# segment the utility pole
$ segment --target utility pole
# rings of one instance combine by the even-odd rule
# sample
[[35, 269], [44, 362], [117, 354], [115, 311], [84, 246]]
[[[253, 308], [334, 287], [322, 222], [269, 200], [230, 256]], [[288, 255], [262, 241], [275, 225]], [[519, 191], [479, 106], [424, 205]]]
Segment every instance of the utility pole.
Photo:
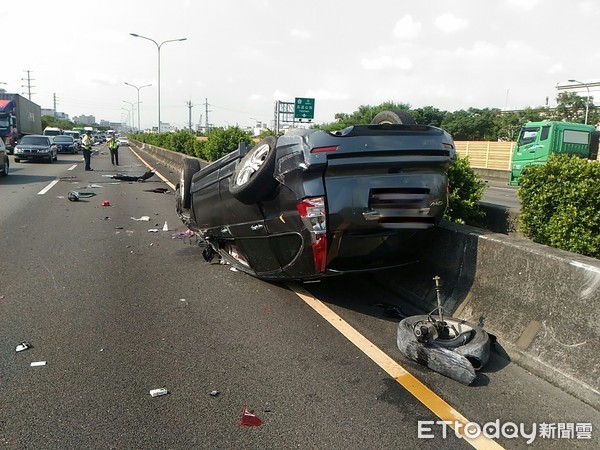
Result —
[[57, 97], [55, 92], [53, 95], [53, 99], [54, 117], [58, 116], [57, 115]]
[[209, 111], [208, 106], [209, 106], [207, 98], [205, 98], [205, 125], [206, 133], [208, 136], [209, 130], [209, 120], [208, 113], [212, 111]]
[[36, 87], [31, 85], [31, 81], [34, 81], [34, 79], [31, 79], [30, 76], [30, 70], [25, 70], [26, 73], [27, 71], [27, 78], [23, 78], [20, 80], [25, 81], [27, 81], [27, 85], [23, 85], [20, 87], [24, 88], [27, 88], [28, 92], [28, 99], [31, 100], [32, 93], [31, 90], [32, 87]]
[[192, 133], [192, 109], [194, 105], [192, 103], [190, 99], [187, 103], [187, 106], [189, 110], [189, 116], [188, 120], [189, 128], [189, 132]]

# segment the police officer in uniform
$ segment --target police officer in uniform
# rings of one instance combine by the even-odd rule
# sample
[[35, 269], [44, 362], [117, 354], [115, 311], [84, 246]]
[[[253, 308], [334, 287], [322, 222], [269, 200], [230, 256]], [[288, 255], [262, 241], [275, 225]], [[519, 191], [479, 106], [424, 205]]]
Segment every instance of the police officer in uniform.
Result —
[[91, 156], [93, 143], [94, 141], [91, 135], [91, 131], [87, 130], [84, 135], [82, 139], [82, 152], [84, 157], [85, 163], [85, 171], [92, 171], [91, 164]]
[[108, 147], [110, 154], [111, 160], [111, 164], [114, 165], [119, 165], [119, 158], [118, 153], [119, 147], [119, 143], [116, 138], [114, 134], [111, 134], [111, 135], [107, 142]]

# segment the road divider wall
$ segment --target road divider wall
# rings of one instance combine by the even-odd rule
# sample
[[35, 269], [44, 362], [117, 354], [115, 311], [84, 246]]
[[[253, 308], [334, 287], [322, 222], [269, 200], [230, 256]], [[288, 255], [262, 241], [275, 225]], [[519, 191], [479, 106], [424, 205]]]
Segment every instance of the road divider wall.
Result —
[[437, 305], [432, 276], [440, 275], [444, 284], [443, 295], [445, 310], [455, 316], [478, 324], [497, 337], [498, 349], [509, 359], [600, 410], [600, 328], [597, 320], [600, 303], [600, 260], [579, 255], [537, 244], [523, 238], [512, 237], [462, 225], [445, 222], [430, 233], [421, 251], [421, 260], [411, 267], [378, 274], [380, 282], [403, 297], [416, 308], [430, 313]]
[[[600, 260], [570, 253], [534, 243], [526, 239], [442, 221], [440, 226], [426, 231], [424, 238], [419, 241], [419, 261], [410, 266], [374, 274], [377, 281], [402, 297], [407, 303], [407, 308], [420, 312], [430, 312], [437, 306], [433, 275], [442, 276], [444, 308], [451, 315], [476, 323], [497, 337], [497, 349], [509, 359], [600, 410], [600, 327], [598, 321], [600, 302]], [[155, 157], [174, 169], [179, 170], [186, 155], [133, 141], [133, 145]]]

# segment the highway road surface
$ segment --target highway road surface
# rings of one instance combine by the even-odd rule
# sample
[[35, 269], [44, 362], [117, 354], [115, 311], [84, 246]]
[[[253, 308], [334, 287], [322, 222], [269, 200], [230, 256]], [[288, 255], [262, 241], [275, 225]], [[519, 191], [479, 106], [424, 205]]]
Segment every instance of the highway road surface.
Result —
[[[57, 164], [13, 163], [10, 175], [0, 181], [0, 449], [189, 449], [193, 448], [320, 449], [481, 448], [600, 449], [600, 412], [495, 354], [472, 386], [464, 386], [401, 356], [395, 343], [398, 318], [385, 315], [386, 305], [405, 306], [402, 300], [379, 288], [368, 275], [337, 278], [314, 284], [266, 283], [215, 262], [205, 263], [197, 239], [181, 239], [178, 232], [186, 230], [177, 219], [172, 188], [179, 175], [151, 160], [146, 161], [160, 173], [143, 183], [119, 182], [110, 177], [118, 172], [141, 175], [147, 167], [130, 149], [120, 148], [121, 167], [113, 167], [104, 145], [92, 161], [93, 172], [84, 172], [81, 155], [60, 155]], [[68, 191], [93, 194], [75, 203], [67, 199]], [[167, 395], [152, 397], [150, 390], [165, 388]], [[25, 342], [32, 347], [17, 353], [17, 346]], [[239, 422], [252, 422], [261, 426], [243, 426]]]

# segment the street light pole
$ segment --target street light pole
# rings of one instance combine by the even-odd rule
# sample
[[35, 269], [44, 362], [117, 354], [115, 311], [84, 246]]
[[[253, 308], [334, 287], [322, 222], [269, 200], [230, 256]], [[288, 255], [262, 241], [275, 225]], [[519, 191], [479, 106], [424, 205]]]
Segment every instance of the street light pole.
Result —
[[123, 102], [128, 103], [130, 106], [131, 104], [131, 126], [133, 132], [134, 124], [134, 117], [135, 119], [134, 110], [134, 103], [123, 100]]
[[161, 87], [160, 76], [161, 72], [160, 67], [160, 50], [163, 44], [170, 42], [184, 41], [188, 38], [181, 38], [168, 40], [164, 41], [159, 44], [154, 40], [150, 38], [133, 33], [130, 33], [130, 35], [151, 41], [155, 44], [157, 48], [158, 58], [158, 133], [161, 133]]
[[145, 87], [149, 87], [153, 85], [151, 84], [144, 85], [139, 87], [134, 85], [127, 82], [124, 82], [124, 84], [133, 87], [137, 90], [137, 98], [138, 118], [138, 133], [141, 132], [140, 121], [140, 90]]
[[569, 82], [573, 82], [578, 83], [583, 86], [586, 87], [587, 91], [586, 107], [585, 114], [585, 123], [587, 126], [588, 120], [589, 105], [590, 93], [589, 87], [587, 84], [577, 80], [571, 79], [570, 78]]

